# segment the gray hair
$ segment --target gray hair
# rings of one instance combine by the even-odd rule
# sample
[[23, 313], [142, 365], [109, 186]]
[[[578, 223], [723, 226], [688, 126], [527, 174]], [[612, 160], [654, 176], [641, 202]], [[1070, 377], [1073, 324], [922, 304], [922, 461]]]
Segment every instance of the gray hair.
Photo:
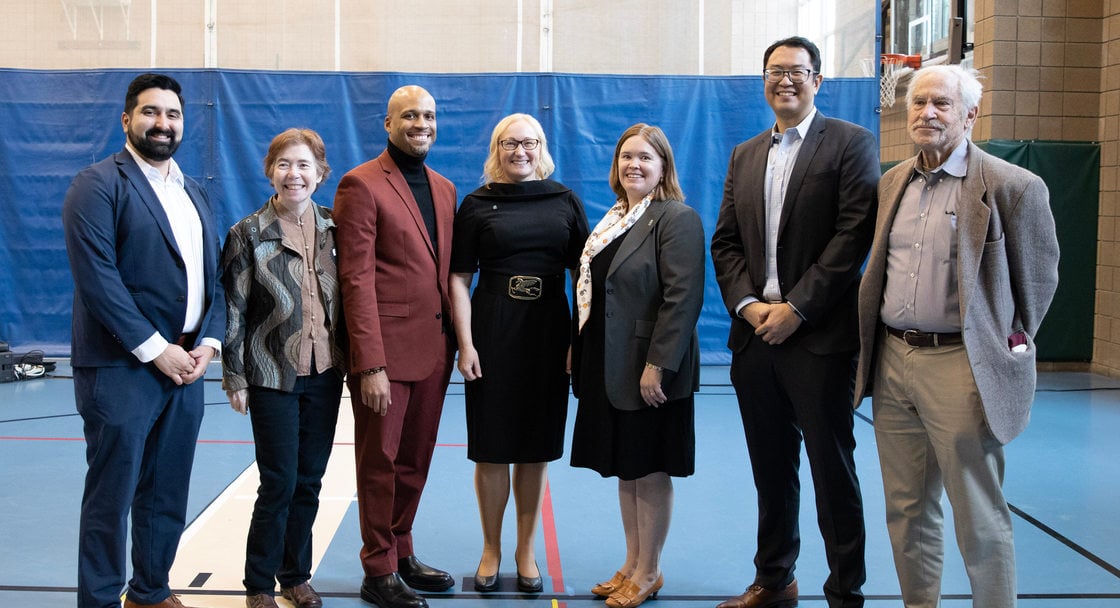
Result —
[[927, 78], [938, 77], [942, 79], [951, 86], [954, 84], [962, 104], [962, 112], [966, 113], [973, 108], [978, 108], [983, 90], [980, 73], [975, 69], [963, 67], [955, 64], [942, 64], [922, 68], [913, 73], [910, 78], [907, 91], [906, 100], [908, 108], [912, 103], [912, 96], [917, 84]]

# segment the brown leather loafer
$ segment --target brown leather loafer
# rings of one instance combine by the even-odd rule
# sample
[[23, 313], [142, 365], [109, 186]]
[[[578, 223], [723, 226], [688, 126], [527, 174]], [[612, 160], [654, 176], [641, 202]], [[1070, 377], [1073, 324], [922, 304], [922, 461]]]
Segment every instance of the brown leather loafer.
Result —
[[320, 596], [311, 586], [307, 581], [293, 587], [281, 589], [282, 596], [293, 603], [299, 608], [321, 608], [323, 604]]
[[716, 608], [792, 608], [798, 605], [798, 589], [796, 579], [782, 590], [773, 591], [756, 584], [749, 587], [744, 593], [729, 599], [719, 604]]
[[620, 571], [618, 571], [607, 581], [601, 582], [595, 585], [591, 590], [592, 593], [600, 597], [607, 598], [620, 588], [627, 579]]
[[141, 604], [134, 602], [127, 597], [124, 599], [123, 608], [191, 608], [191, 607], [183, 605], [176, 595], [173, 594], [164, 600], [156, 604]]
[[246, 596], [246, 604], [247, 608], [279, 608], [271, 593], [262, 593], [258, 594]]
[[610, 608], [636, 608], [648, 599], [656, 599], [658, 594], [664, 583], [663, 574], [659, 576], [649, 588], [643, 589], [632, 579], [625, 580], [619, 588], [606, 599], [606, 605]]

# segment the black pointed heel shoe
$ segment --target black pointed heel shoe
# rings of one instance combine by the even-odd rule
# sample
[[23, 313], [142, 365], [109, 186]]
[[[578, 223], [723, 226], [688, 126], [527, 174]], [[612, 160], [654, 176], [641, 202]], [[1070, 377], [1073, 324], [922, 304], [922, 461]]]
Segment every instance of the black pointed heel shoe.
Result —
[[500, 561], [499, 566], [495, 571], [493, 575], [485, 576], [478, 574], [477, 569], [474, 578], [474, 588], [477, 592], [484, 593], [489, 593], [497, 591], [500, 585], [500, 580], [499, 576], [500, 570]]

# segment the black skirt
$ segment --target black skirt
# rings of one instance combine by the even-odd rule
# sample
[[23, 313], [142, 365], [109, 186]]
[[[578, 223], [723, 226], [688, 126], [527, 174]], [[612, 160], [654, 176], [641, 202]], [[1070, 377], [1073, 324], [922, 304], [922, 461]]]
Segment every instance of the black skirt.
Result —
[[[694, 396], [635, 411], [624, 411], [614, 408], [607, 397], [604, 370], [605, 316], [601, 299], [594, 296], [603, 293], [606, 273], [623, 238], [619, 237], [592, 259], [591, 267], [593, 296], [589, 318], [578, 338], [580, 392], [571, 453], [571, 466], [593, 469], [603, 476], [632, 481], [658, 471], [679, 477], [692, 475], [695, 465]], [[637, 378], [623, 380], [637, 382]]]

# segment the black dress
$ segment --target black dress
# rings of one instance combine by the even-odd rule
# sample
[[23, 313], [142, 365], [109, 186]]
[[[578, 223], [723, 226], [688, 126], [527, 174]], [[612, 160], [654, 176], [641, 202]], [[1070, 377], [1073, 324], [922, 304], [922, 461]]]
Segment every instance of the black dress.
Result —
[[[479, 463], [523, 463], [552, 461], [562, 457], [570, 381], [565, 369], [571, 329], [570, 309], [564, 279], [567, 270], [576, 266], [589, 229], [581, 200], [567, 188], [551, 179], [514, 184], [490, 183], [465, 197], [455, 217], [451, 266], [452, 273], [478, 273], [478, 281], [471, 298], [471, 325], [473, 342], [479, 357], [483, 377], [465, 384], [469, 459]], [[543, 278], [538, 299], [516, 299], [534, 296], [535, 290], [510, 294], [510, 277], [516, 274]]]
[[617, 238], [591, 260], [592, 297], [589, 317], [578, 338], [578, 364], [580, 395], [572, 442], [571, 466], [593, 469], [605, 477], [617, 477], [623, 480], [634, 480], [656, 472], [682, 477], [693, 474], [695, 462], [694, 399], [692, 395], [654, 407], [633, 411], [617, 410], [610, 402], [605, 389], [604, 362], [605, 319], [603, 299], [595, 295], [604, 293], [606, 276], [612, 260], [628, 233]]

